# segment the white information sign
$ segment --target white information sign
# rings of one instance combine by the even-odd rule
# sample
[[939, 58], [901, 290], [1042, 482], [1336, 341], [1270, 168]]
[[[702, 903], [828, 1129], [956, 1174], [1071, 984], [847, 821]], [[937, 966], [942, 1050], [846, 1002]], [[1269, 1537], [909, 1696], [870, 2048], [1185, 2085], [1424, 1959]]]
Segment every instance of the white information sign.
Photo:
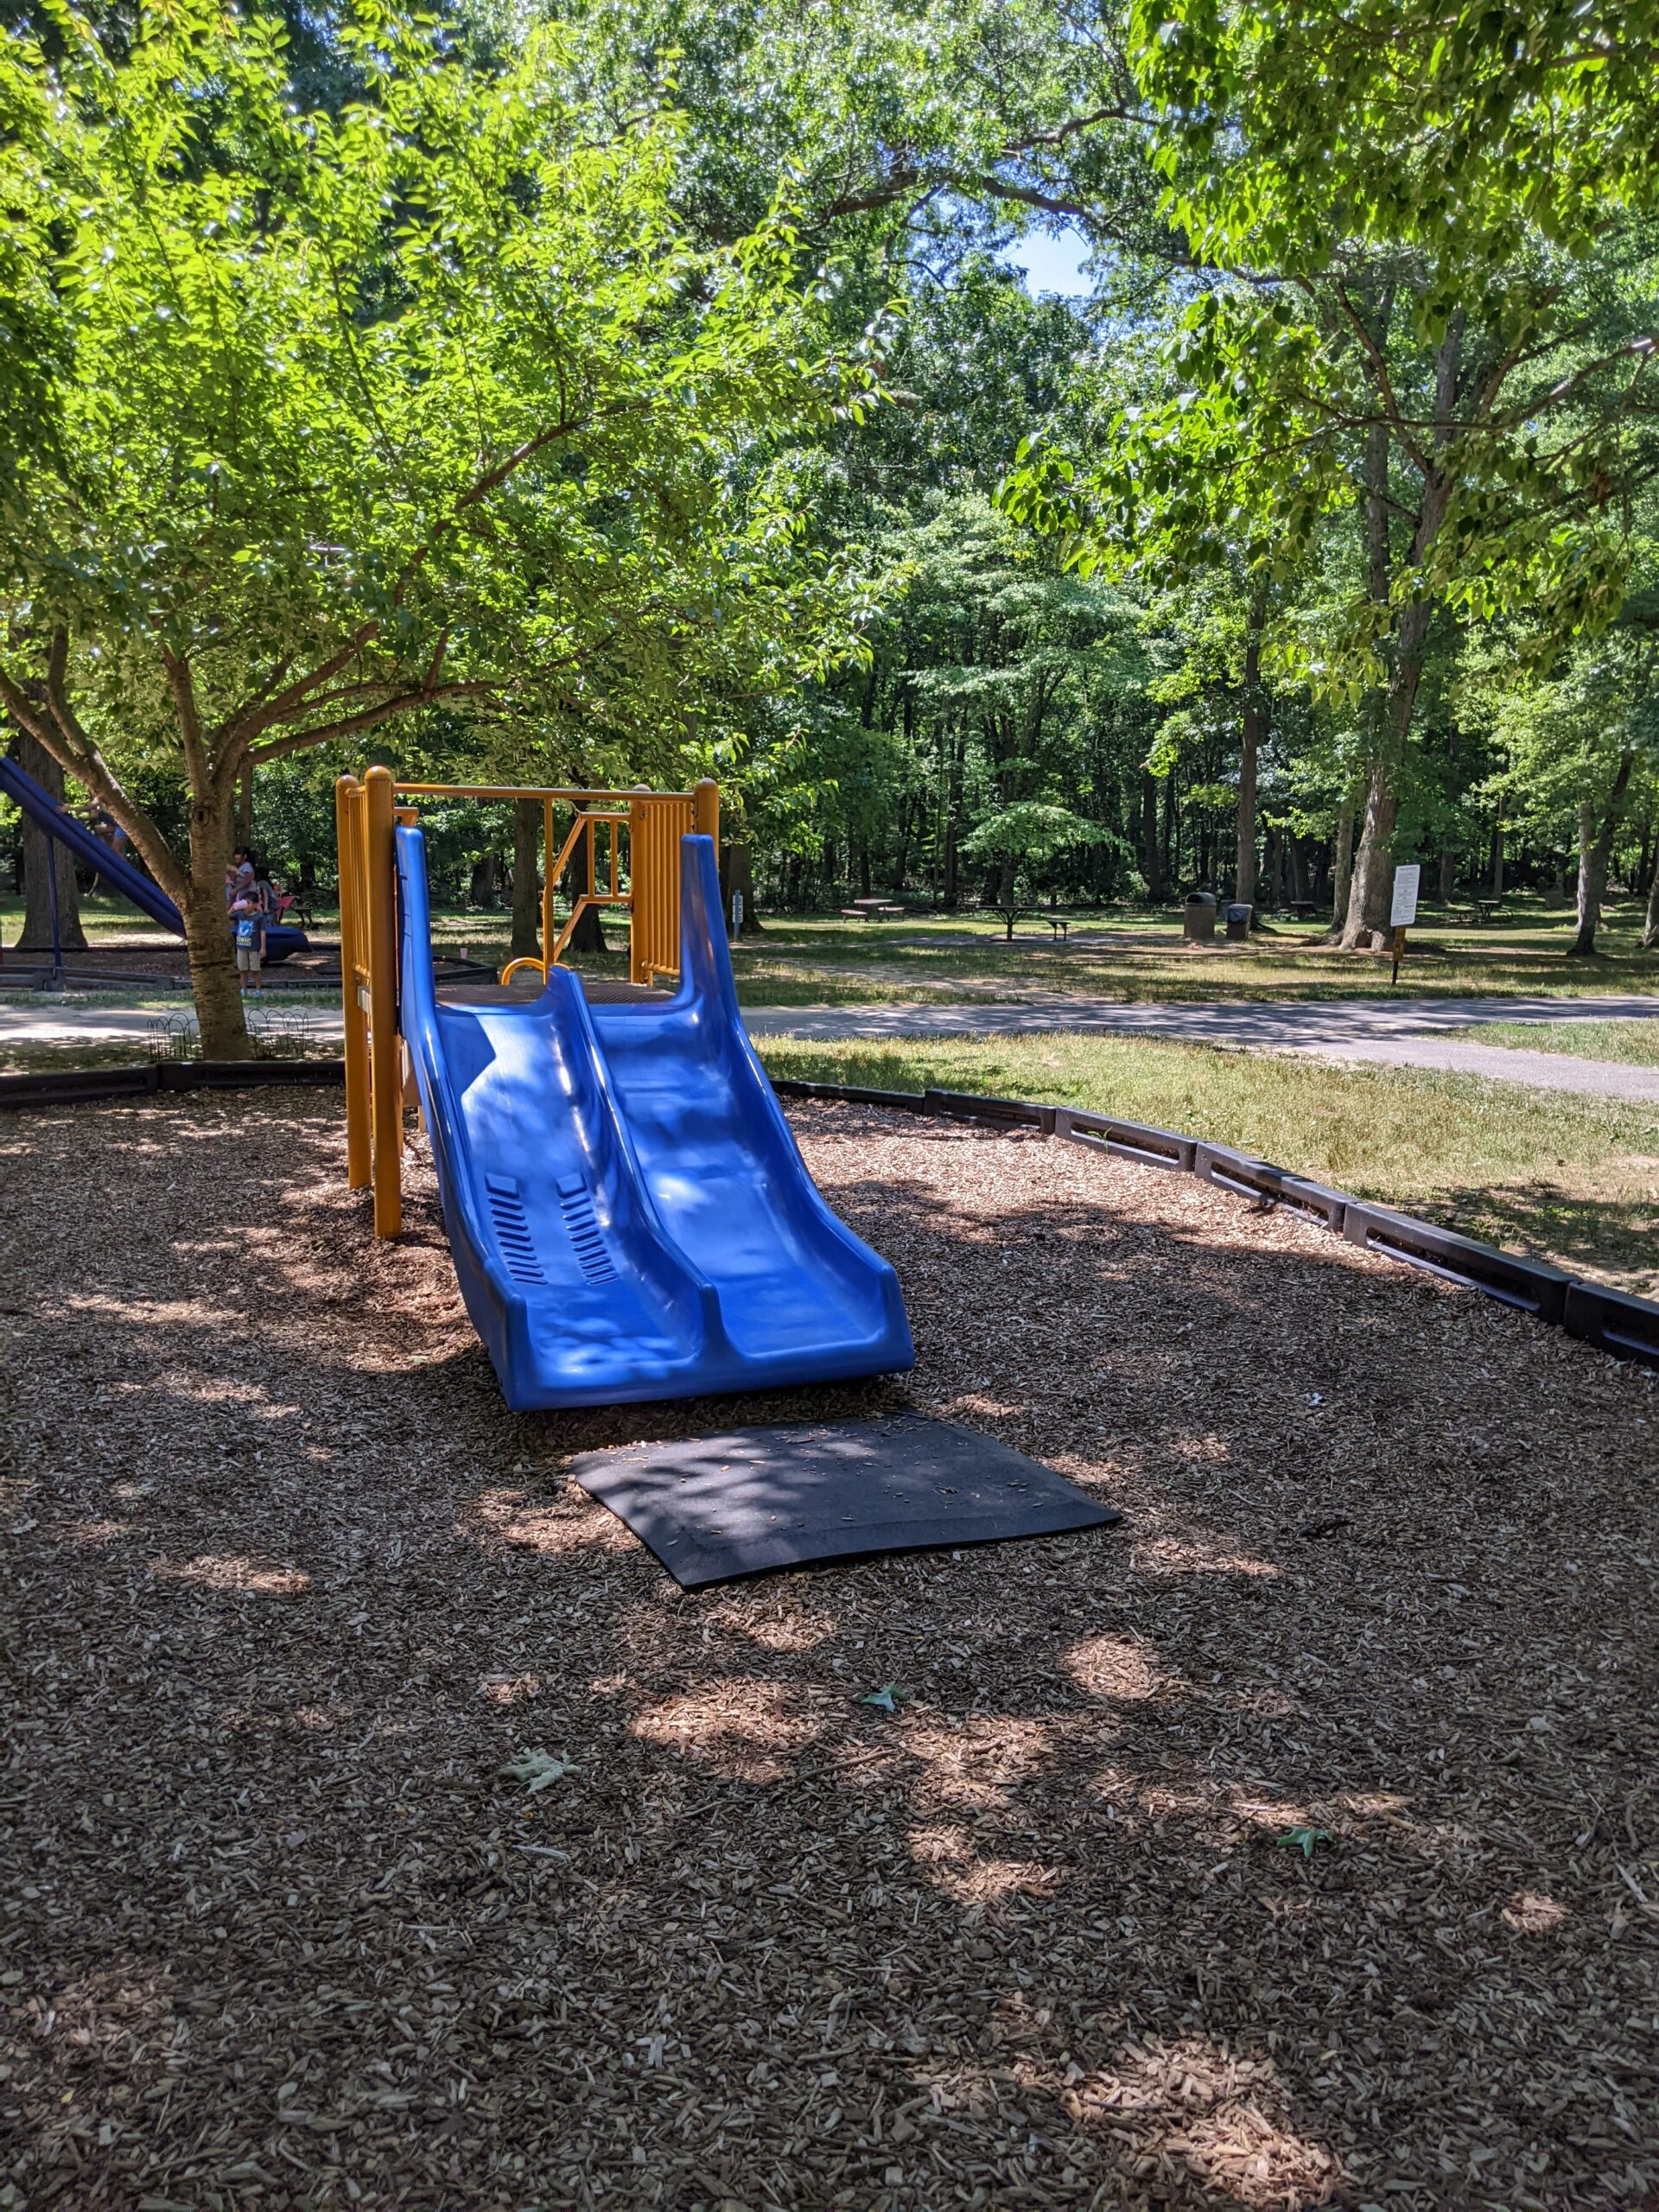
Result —
[[1395, 928], [1413, 926], [1416, 919], [1421, 871], [1420, 864], [1405, 864], [1395, 868], [1393, 882], [1390, 925]]

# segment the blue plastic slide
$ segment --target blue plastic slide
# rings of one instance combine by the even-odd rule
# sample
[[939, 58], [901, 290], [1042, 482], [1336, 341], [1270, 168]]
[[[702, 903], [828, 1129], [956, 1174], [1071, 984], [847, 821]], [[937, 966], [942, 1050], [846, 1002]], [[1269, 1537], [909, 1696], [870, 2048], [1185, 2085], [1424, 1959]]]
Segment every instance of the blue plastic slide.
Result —
[[397, 834], [402, 918], [401, 1013], [438, 1172], [445, 1221], [464, 1298], [511, 1407], [518, 1410], [665, 1398], [836, 1379], [909, 1369], [915, 1355], [894, 1271], [836, 1218], [812, 1184], [741, 1020], [723, 929], [713, 843], [692, 836], [682, 841], [682, 983], [671, 999], [589, 1006], [577, 976], [556, 968], [540, 997], [524, 1006], [440, 1006], [435, 995], [423, 833], [404, 827]]
[[[65, 844], [82, 863], [96, 871], [110, 889], [175, 935], [184, 935], [183, 919], [175, 904], [153, 880], [89, 829], [13, 760], [0, 757], [0, 790], [51, 836]], [[274, 963], [308, 947], [304, 931], [284, 925], [271, 925], [267, 929], [267, 960]]]

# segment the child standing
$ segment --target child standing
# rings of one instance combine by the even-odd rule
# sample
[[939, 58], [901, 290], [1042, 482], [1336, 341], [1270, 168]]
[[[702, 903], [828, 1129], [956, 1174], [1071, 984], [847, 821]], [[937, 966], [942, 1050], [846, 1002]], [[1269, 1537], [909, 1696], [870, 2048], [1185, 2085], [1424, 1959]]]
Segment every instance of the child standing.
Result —
[[257, 896], [238, 897], [231, 909], [239, 984], [244, 992], [260, 990], [260, 973], [265, 950], [267, 921]]

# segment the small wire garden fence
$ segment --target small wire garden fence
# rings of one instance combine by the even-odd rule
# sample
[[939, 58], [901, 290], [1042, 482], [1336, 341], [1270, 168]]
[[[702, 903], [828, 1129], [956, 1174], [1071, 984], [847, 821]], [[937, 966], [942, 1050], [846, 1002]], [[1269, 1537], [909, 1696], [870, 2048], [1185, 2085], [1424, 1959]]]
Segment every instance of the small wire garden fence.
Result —
[[[245, 1011], [256, 1058], [298, 1059], [339, 1057], [341, 1048], [338, 1023], [321, 1009], [249, 1007]], [[162, 1014], [150, 1023], [147, 1039], [149, 1058], [154, 1062], [181, 1063], [197, 1061], [202, 1058], [200, 1039], [193, 1012]]]

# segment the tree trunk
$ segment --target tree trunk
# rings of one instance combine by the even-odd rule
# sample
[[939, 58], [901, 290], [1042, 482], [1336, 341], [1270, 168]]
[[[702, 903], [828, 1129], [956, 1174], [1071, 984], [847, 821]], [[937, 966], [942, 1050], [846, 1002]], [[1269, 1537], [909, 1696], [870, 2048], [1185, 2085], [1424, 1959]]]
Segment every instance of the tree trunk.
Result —
[[1659, 843], [1656, 843], [1652, 874], [1649, 885], [1642, 946], [1644, 950], [1659, 950]]
[[1383, 757], [1373, 761], [1368, 775], [1359, 848], [1354, 866], [1341, 944], [1348, 950], [1369, 948], [1385, 933], [1391, 901], [1392, 871], [1391, 842], [1397, 817], [1397, 798], [1393, 787], [1392, 764]]
[[543, 813], [541, 801], [523, 798], [514, 803], [511, 959], [537, 957], [541, 949], [541, 899], [538, 875], [542, 853]]
[[[53, 949], [52, 906], [54, 883], [56, 888], [59, 944], [64, 951], [87, 950], [87, 943], [79, 913], [74, 860], [68, 849], [24, 815], [22, 842], [25, 918], [16, 950], [49, 953]], [[66, 791], [62, 766], [26, 731], [16, 731], [10, 749], [20, 767], [41, 785], [54, 799], [62, 800]]]
[[1282, 910], [1291, 894], [1289, 887], [1291, 868], [1290, 852], [1291, 836], [1287, 825], [1280, 824], [1270, 883], [1270, 896], [1275, 912]]
[[901, 791], [896, 830], [896, 842], [888, 887], [894, 898], [900, 898], [906, 887], [912, 824], [912, 795], [907, 788]]
[[752, 849], [747, 840], [733, 839], [722, 842], [720, 856], [720, 877], [722, 904], [729, 932], [733, 893], [741, 892], [743, 903], [740, 936], [760, 932], [763, 925], [757, 912], [753, 884]]
[[965, 755], [965, 732], [958, 727], [950, 758], [945, 784], [945, 816], [941, 875], [941, 901], [947, 910], [955, 909], [959, 900], [958, 806]]
[[1154, 906], [1162, 905], [1165, 894], [1161, 851], [1158, 830], [1156, 783], [1149, 772], [1143, 771], [1141, 797], [1142, 866], [1149, 903]]
[[1491, 893], [1493, 899], [1502, 899], [1504, 889], [1504, 830], [1502, 798], [1500, 795], [1492, 839]]
[[[1340, 941], [1344, 948], [1381, 947], [1388, 931], [1393, 875], [1392, 842], [1398, 811], [1397, 781], [1408, 749], [1415, 700], [1427, 657], [1433, 605], [1420, 587], [1399, 613], [1388, 650], [1388, 681], [1368, 696], [1367, 785], [1361, 836]], [[1459, 308], [1450, 317], [1435, 359], [1433, 463], [1424, 464], [1421, 495], [1406, 561], [1406, 572], [1419, 574], [1442, 525], [1456, 480], [1455, 470], [1440, 465], [1453, 435], [1465, 317]], [[1369, 597], [1379, 610], [1389, 607], [1395, 597], [1395, 557], [1390, 530], [1389, 429], [1380, 418], [1366, 430], [1360, 508]], [[1379, 302], [1376, 341], [1381, 350], [1391, 320], [1395, 292], [1389, 287]]]
[[1266, 587], [1257, 584], [1249, 601], [1243, 671], [1243, 702], [1241, 717], [1241, 762], [1236, 813], [1236, 870], [1234, 896], [1236, 902], [1254, 906], [1256, 884], [1256, 821], [1259, 747], [1266, 716], [1261, 683], [1261, 639], [1266, 617]]
[[469, 903], [477, 909], [493, 908], [497, 903], [499, 863], [496, 853], [488, 850], [474, 863], [471, 872], [468, 893]]
[[1302, 904], [1306, 899], [1306, 857], [1301, 840], [1295, 836], [1290, 836], [1287, 845], [1287, 859], [1289, 897], [1293, 903]]
[[1173, 886], [1179, 883], [1180, 874], [1179, 827], [1175, 775], [1173, 769], [1164, 780], [1163, 836], [1163, 856], [1162, 873], [1165, 882]]
[[1438, 896], [1440, 903], [1445, 906], [1452, 901], [1455, 894], [1457, 855], [1455, 849], [1448, 844], [1442, 847], [1440, 861]]
[[1332, 859], [1332, 892], [1333, 926], [1330, 935], [1332, 940], [1339, 938], [1348, 906], [1353, 871], [1353, 852], [1356, 802], [1352, 789], [1344, 792], [1338, 810]]
[[1392, 841], [1399, 809], [1395, 781], [1398, 766], [1404, 760], [1417, 693], [1426, 660], [1432, 608], [1420, 599], [1408, 605], [1401, 616], [1395, 648], [1393, 671], [1386, 691], [1373, 695], [1373, 711], [1377, 726], [1368, 777], [1363, 827], [1341, 942], [1345, 949], [1380, 948], [1388, 935], [1393, 880]]
[[211, 792], [193, 796], [190, 816], [190, 868], [182, 909], [190, 976], [203, 1058], [235, 1061], [251, 1054], [223, 886], [231, 851], [228, 794], [217, 798]]
[[1582, 800], [1579, 807], [1580, 850], [1577, 906], [1577, 931], [1567, 957], [1593, 956], [1613, 842], [1617, 833], [1619, 805], [1630, 777], [1634, 756], [1627, 753], [1623, 757], [1598, 827], [1594, 803]]

